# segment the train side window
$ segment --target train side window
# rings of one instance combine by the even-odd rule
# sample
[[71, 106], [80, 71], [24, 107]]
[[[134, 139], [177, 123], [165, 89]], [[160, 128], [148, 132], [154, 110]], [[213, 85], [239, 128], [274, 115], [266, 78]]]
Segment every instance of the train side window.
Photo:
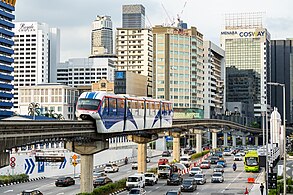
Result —
[[109, 114], [112, 115], [116, 115], [117, 113], [117, 99], [113, 98], [109, 98]]
[[123, 116], [124, 112], [124, 99], [117, 99], [117, 106], [118, 110], [117, 111], [120, 116], [122, 114]]
[[155, 102], [150, 102], [150, 112], [152, 116], [155, 116], [155, 111], [156, 113], [155, 108]]
[[132, 111], [132, 106], [131, 108], [132, 101], [131, 100], [127, 100], [127, 105], [129, 110]]
[[150, 103], [146, 101], [145, 103], [146, 107], [146, 115], [149, 116], [150, 114]]
[[104, 115], [108, 115], [109, 114], [109, 110], [108, 103], [109, 99], [107, 98], [106, 97], [103, 101], [102, 108], [102, 114]]

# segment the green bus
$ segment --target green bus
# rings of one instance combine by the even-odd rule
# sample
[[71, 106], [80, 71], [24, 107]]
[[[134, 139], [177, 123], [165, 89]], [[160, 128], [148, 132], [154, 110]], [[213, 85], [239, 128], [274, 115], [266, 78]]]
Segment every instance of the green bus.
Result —
[[244, 167], [246, 172], [259, 172], [260, 167], [259, 166], [259, 157], [257, 151], [253, 150], [254, 151], [248, 151], [245, 156], [244, 159]]

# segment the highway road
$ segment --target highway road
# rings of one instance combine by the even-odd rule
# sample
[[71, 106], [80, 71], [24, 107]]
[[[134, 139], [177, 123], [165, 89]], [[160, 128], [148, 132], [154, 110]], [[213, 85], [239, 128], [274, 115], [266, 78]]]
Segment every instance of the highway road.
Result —
[[[235, 173], [232, 169], [233, 157], [225, 157], [228, 164], [226, 169], [225, 167], [224, 179], [225, 179], [224, 183], [210, 183], [212, 169], [203, 170], [207, 177], [207, 183], [203, 185], [199, 185], [197, 190], [192, 194], [200, 194], [223, 193], [244, 194], [246, 186], [249, 190], [253, 185], [247, 183], [247, 178], [252, 177], [256, 178], [258, 175], [258, 173], [248, 173], [244, 172], [243, 162], [237, 162], [238, 167]], [[42, 180], [8, 186], [0, 188], [0, 194], [11, 195], [19, 194], [22, 190], [29, 189], [38, 189], [46, 195], [71, 195], [79, 193], [80, 181], [79, 179], [76, 179], [76, 185], [72, 186], [64, 187], [56, 187], [54, 183], [57, 177], [55, 178], [47, 178]], [[173, 189], [179, 188], [179, 186], [166, 186], [166, 179], [160, 179], [157, 185], [151, 186], [146, 186], [147, 194], [165, 194], [168, 190]], [[128, 165], [120, 167], [119, 173], [108, 173], [108, 176], [115, 181], [127, 177], [127, 176], [135, 173], [137, 171], [131, 169], [131, 162]], [[148, 168], [157, 166], [157, 162], [160, 157], [152, 158], [150, 163], [148, 163]], [[124, 192], [119, 195], [124, 195], [128, 192]]]

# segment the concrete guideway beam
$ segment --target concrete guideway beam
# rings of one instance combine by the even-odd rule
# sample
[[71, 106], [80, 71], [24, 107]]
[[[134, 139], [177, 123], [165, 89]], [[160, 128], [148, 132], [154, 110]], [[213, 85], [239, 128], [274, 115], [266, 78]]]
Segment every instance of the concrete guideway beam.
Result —
[[224, 146], [227, 147], [228, 145], [228, 132], [223, 132], [224, 140]]
[[258, 146], [259, 144], [259, 137], [257, 136], [255, 136], [255, 146]]
[[173, 160], [177, 162], [181, 161], [180, 160], [180, 133], [175, 132], [177, 133], [172, 132], [171, 135], [173, 138]]
[[212, 149], [216, 149], [217, 147], [217, 132], [213, 131], [212, 132]]
[[235, 147], [237, 146], [236, 137], [236, 135], [232, 135], [232, 146]]
[[202, 152], [202, 131], [201, 130], [197, 133], [196, 134], [196, 151], [197, 153]]
[[67, 149], [77, 153], [80, 154], [81, 158], [81, 166], [80, 183], [80, 187], [81, 193], [91, 193], [93, 190], [93, 165], [94, 167], [93, 160], [93, 156], [94, 154], [102, 151], [109, 148], [109, 142], [107, 141], [95, 141], [88, 143], [84, 143], [66, 142], [65, 147]]

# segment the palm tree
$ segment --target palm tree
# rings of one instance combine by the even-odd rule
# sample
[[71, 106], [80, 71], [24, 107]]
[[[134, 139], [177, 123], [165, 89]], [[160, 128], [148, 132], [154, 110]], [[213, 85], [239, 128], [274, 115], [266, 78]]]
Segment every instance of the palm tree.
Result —
[[39, 116], [40, 114], [40, 104], [35, 102], [33, 102], [29, 104], [28, 109], [28, 115], [31, 116], [36, 117], [34, 116]]
[[55, 113], [54, 115], [54, 110], [49, 110], [43, 115], [50, 118], [56, 118], [54, 117]]
[[60, 114], [56, 113], [55, 114], [54, 118], [58, 119], [59, 120], [65, 120], [64, 116], [63, 115], [59, 113]]

